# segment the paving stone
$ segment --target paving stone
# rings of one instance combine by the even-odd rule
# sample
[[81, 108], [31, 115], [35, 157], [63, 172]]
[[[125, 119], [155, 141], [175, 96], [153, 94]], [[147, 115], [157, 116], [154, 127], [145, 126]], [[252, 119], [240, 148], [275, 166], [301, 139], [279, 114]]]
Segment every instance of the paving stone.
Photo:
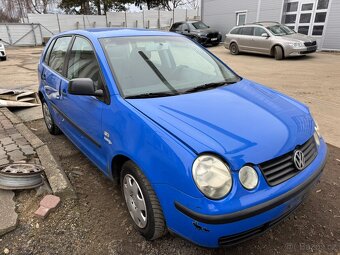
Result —
[[33, 148], [29, 145], [22, 145], [24, 146], [19, 146], [19, 147], [24, 154], [27, 155], [27, 156], [36, 154], [36, 153]]
[[11, 152], [8, 153], [8, 154], [10, 161], [14, 162], [19, 161], [25, 160], [26, 159], [26, 155], [25, 157], [24, 155], [21, 151], [17, 149], [18, 150], [15, 150]]
[[24, 138], [17, 138], [16, 140], [15, 138], [15, 143], [20, 146], [21, 145], [28, 145], [29, 144], [28, 141]]
[[58, 196], [50, 195], [46, 195], [40, 202], [40, 206], [36, 212], [35, 211], [35, 215], [39, 217], [44, 218], [50, 213], [52, 209], [56, 208], [59, 204], [60, 203], [60, 199]]
[[14, 141], [9, 137], [5, 137], [7, 138], [0, 139], [0, 142], [3, 146], [8, 145], [14, 143]]
[[10, 137], [14, 140], [19, 139], [17, 138], [22, 138], [22, 135], [21, 134], [17, 132], [17, 133], [10, 135]]
[[17, 133], [18, 131], [14, 128], [9, 128], [11, 129], [7, 129], [6, 131], [8, 135], [12, 135]]
[[13, 191], [1, 190], [0, 188], [0, 199], [1, 203], [0, 210], [0, 236], [1, 236], [15, 229], [17, 225], [18, 221], [18, 216], [16, 212], [15, 211], [15, 202], [13, 201], [14, 193]]
[[0, 160], [3, 159], [5, 159], [6, 158], [7, 160], [7, 154], [3, 154], [1, 155], [0, 156]]
[[6, 158], [2, 159], [0, 161], [0, 166], [3, 165], [8, 164], [11, 162]]
[[12, 143], [14, 144], [11, 144], [4, 146], [4, 149], [8, 152], [14, 151], [15, 150], [19, 148], [16, 144]]

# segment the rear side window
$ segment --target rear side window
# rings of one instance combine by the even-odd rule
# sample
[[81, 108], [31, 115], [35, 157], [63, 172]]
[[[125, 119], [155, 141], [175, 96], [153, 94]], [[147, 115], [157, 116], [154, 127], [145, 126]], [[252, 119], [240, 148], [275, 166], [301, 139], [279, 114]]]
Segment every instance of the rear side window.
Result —
[[235, 28], [229, 33], [232, 34], [239, 34], [240, 28]]
[[242, 27], [241, 30], [241, 34], [244, 35], [253, 35], [254, 33], [254, 28], [252, 27]]
[[103, 89], [103, 82], [101, 78], [100, 69], [94, 52], [92, 46], [88, 40], [84, 38], [80, 37], [76, 37], [70, 53], [67, 72], [67, 78], [71, 80], [75, 78], [89, 78], [93, 80], [95, 85], [96, 89]]
[[61, 74], [62, 74], [65, 59], [68, 47], [72, 37], [62, 37], [57, 39], [50, 54], [49, 62], [49, 66], [57, 72]]

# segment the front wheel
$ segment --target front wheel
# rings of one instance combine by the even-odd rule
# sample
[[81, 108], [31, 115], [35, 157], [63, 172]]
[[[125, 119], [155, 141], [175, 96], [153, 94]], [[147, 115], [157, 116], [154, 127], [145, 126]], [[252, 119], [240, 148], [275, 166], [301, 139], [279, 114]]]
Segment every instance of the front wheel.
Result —
[[274, 56], [276, 60], [282, 60], [283, 58], [283, 48], [282, 50], [281, 46], [275, 46], [274, 51]]
[[7, 56], [3, 57], [1, 57], [1, 61], [6, 61], [7, 60]]
[[166, 225], [161, 207], [157, 198], [150, 184], [139, 168], [132, 161], [128, 161], [123, 164], [120, 178], [122, 193], [125, 199], [126, 205], [132, 220], [133, 220], [134, 226], [147, 240], [153, 240], [162, 237], [167, 231]]

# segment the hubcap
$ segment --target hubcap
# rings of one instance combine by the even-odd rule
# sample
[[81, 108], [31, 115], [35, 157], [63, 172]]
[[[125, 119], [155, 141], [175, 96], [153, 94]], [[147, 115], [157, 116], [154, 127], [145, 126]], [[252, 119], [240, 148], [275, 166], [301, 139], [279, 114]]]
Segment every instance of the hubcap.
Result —
[[50, 129], [52, 128], [52, 120], [48, 107], [46, 103], [44, 103], [43, 106], [43, 111], [45, 123], [49, 130]]
[[126, 203], [130, 214], [132, 218], [138, 227], [143, 228], [145, 228], [147, 224], [147, 214], [146, 205], [143, 194], [141, 190], [139, 185], [133, 176], [132, 176], [128, 174], [124, 176], [123, 185], [123, 191]]

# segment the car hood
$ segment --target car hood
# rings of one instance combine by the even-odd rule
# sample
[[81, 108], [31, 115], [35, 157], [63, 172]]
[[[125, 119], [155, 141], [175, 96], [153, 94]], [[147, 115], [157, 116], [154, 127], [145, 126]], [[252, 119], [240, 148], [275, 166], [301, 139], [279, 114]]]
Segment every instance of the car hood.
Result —
[[314, 39], [306, 35], [298, 33], [294, 33], [294, 34], [282, 36], [282, 38], [286, 39], [287, 40], [296, 40], [306, 42], [316, 41]]
[[243, 79], [238, 83], [200, 92], [175, 96], [143, 99], [128, 99], [127, 101], [137, 109], [176, 137], [196, 153], [211, 152], [218, 154], [226, 159], [232, 167], [233, 170], [237, 170], [246, 163], [258, 164], [293, 150], [296, 146], [305, 142], [313, 135], [314, 125], [307, 107], [288, 97], [253, 82]]

